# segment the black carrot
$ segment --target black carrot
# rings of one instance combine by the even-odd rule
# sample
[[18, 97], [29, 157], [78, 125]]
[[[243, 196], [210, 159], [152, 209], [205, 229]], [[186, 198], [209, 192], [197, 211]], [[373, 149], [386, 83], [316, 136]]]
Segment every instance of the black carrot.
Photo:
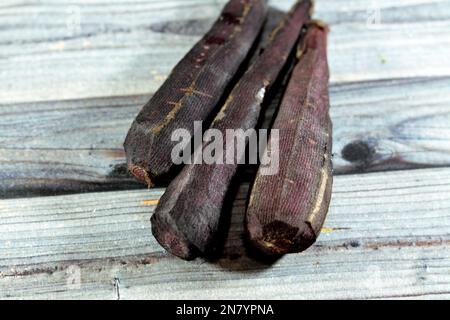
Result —
[[[175, 255], [185, 259], [193, 259], [197, 253], [209, 255], [215, 251], [218, 230], [225, 197], [238, 167], [238, 157], [236, 152], [234, 160], [225, 164], [197, 164], [187, 165], [170, 185], [161, 199], [152, 218], [152, 232], [162, 246]], [[243, 130], [254, 129], [259, 119], [262, 105], [265, 97], [269, 96], [277, 80], [281, 75], [291, 53], [294, 49], [304, 24], [310, 18], [311, 2], [306, 0], [298, 2], [273, 32], [268, 45], [262, 54], [250, 67], [232, 91], [229, 97], [212, 124], [211, 129], [218, 130], [224, 137], [228, 129]], [[224, 141], [224, 150], [228, 149], [226, 141]], [[235, 141], [229, 146], [233, 151]], [[207, 147], [208, 143], [204, 143], [203, 148]]]

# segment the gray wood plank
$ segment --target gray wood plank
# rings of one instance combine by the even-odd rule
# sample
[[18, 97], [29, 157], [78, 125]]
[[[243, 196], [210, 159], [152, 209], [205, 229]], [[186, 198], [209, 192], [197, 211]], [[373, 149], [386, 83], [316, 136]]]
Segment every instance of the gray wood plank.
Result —
[[[293, 298], [425, 298], [450, 296], [450, 169], [423, 169], [336, 177], [331, 211], [322, 234], [317, 244], [307, 252], [287, 256], [271, 264], [255, 260], [248, 255], [242, 243], [242, 224], [247, 186], [242, 186], [234, 205], [230, 231], [223, 255], [218, 261], [208, 262], [198, 259], [193, 262], [184, 262], [165, 253], [151, 236], [149, 218], [163, 190], [141, 190], [29, 199], [0, 200], [0, 298], [69, 298], [116, 299], [149, 298], [153, 299], [170, 298], [286, 299]], [[120, 281], [119, 292], [114, 288]]]
[[[47, 1], [43, 3], [31, 2], [24, 6], [22, 1], [12, 1], [0, 8], [0, 98], [0, 102], [41, 101], [147, 94], [155, 91], [173, 67], [208, 28], [219, 12], [225, 1], [199, 0], [142, 1], [132, 2], [95, 0], [88, 3], [73, 1], [69, 2]], [[330, 23], [333, 30], [330, 35], [330, 60], [333, 83], [399, 78], [449, 76], [450, 70], [447, 58], [450, 54], [450, 34], [441, 31], [450, 28], [450, 1], [438, 1], [410, 0], [400, 2], [391, 0], [380, 1], [381, 24], [375, 26], [366, 24], [374, 9], [366, 0], [318, 0], [316, 16]], [[286, 10], [295, 0], [271, 1], [275, 7]]]
[[[141, 188], [126, 172], [125, 159], [122, 144], [131, 122], [149, 96], [132, 96], [126, 97], [0, 105], [0, 197], [29, 196], [107, 190]], [[334, 125], [334, 165], [336, 174], [446, 166], [450, 165], [450, 93], [450, 78], [418, 78], [411, 79], [332, 85], [331, 90], [331, 114]], [[274, 108], [267, 111], [267, 121], [273, 116]]]
[[[27, 2], [11, 0], [0, 4], [0, 198], [106, 190], [128, 189], [142, 187], [128, 176], [124, 167], [123, 140], [132, 120], [140, 108], [164, 80], [171, 68], [207, 29], [216, 17], [225, 1], [200, 0], [138, 1], [132, 2], [95, 0], [89, 2], [63, 1]], [[318, 0], [316, 4], [316, 16], [331, 24], [330, 45], [330, 59], [333, 86], [331, 90], [332, 114], [335, 130], [335, 164], [336, 174], [369, 171], [447, 166], [449, 162], [448, 108], [449, 66], [446, 60], [450, 52], [450, 35], [441, 31], [447, 29], [450, 22], [450, 1], [436, 0], [378, 1], [381, 20], [379, 26], [366, 23], [376, 8], [364, 0]], [[294, 0], [271, 1], [276, 10], [287, 10]]]

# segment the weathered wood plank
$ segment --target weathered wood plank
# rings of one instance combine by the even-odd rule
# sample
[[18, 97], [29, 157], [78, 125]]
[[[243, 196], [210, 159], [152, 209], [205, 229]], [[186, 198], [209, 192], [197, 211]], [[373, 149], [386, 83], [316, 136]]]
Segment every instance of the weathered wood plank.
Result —
[[382, 82], [359, 83], [348, 85], [336, 85], [331, 90], [331, 112], [334, 125], [334, 150], [335, 154], [334, 163], [337, 173], [344, 173], [359, 171], [375, 171], [440, 166], [448, 166], [450, 162], [450, 92], [450, 78], [418, 78], [407, 80], [393, 80]]
[[[197, 0], [146, 1], [128, 2], [95, 0], [88, 3], [73, 1], [69, 2], [49, 1], [42, 4], [33, 2], [24, 7], [22, 1], [13, 1], [0, 8], [0, 102], [39, 101], [145, 94], [153, 92], [158, 88], [171, 69], [209, 27], [225, 1]], [[330, 65], [333, 83], [416, 77], [450, 76], [450, 68], [446, 58], [450, 55], [450, 34], [441, 31], [450, 28], [450, 1], [426, 1], [422, 0], [394, 1], [380, 1], [381, 25], [368, 26], [367, 21], [374, 9], [366, 0], [355, 0], [351, 1], [319, 0], [317, 4], [316, 17], [329, 22], [333, 31], [330, 35]], [[274, 6], [284, 10], [292, 4], [294, 0], [272, 1]]]
[[24, 195], [44, 195], [54, 192], [76, 192], [81, 190], [90, 191], [108, 189], [124, 189], [140, 186], [126, 172], [124, 151], [122, 144], [129, 126], [147, 97], [128, 97], [111, 99], [96, 99], [85, 101], [67, 101], [0, 106], [0, 153], [1, 181], [0, 193], [1, 197]]
[[[125, 172], [122, 142], [132, 120], [140, 108], [158, 87], [174, 64], [209, 27], [225, 1], [196, 0], [142, 1], [124, 4], [120, 1], [95, 0], [88, 3], [49, 1], [40, 4], [11, 1], [0, 6], [0, 147], [0, 197], [58, 194], [74, 192], [140, 188]], [[441, 166], [449, 165], [448, 119], [449, 83], [448, 77], [446, 58], [450, 49], [449, 34], [441, 32], [450, 21], [450, 1], [439, 0], [431, 2], [422, 0], [395, 1], [391, 0], [380, 1], [381, 26], [367, 26], [367, 19], [375, 8], [361, 0], [323, 0], [316, 3], [316, 14], [332, 24], [330, 51], [331, 67], [335, 84], [332, 88], [332, 114], [335, 125], [335, 173]], [[294, 0], [272, 1], [272, 5], [279, 10], [287, 10]], [[389, 78], [425, 76], [426, 77], [394, 81]], [[127, 95], [113, 99], [110, 95]], [[363, 83], [352, 83], [360, 80], [371, 80]]]
[[114, 192], [30, 199], [0, 200], [0, 298], [118, 298], [115, 284], [120, 283], [119, 294], [122, 299], [139, 298], [226, 298], [230, 299], [267, 298], [281, 299], [298, 298], [347, 298], [450, 297], [450, 169], [426, 169], [422, 170], [340, 176], [336, 178], [332, 206], [324, 231], [316, 245], [305, 253], [286, 256], [272, 265], [256, 261], [248, 256], [242, 246], [242, 223], [247, 186], [243, 186], [234, 206], [230, 233], [222, 258], [215, 262], [206, 262], [200, 259], [193, 262], [183, 262], [164, 253], [151, 235], [149, 218], [156, 203], [163, 190]]
[[[146, 95], [126, 97], [0, 105], [0, 197], [42, 195], [119, 189], [142, 188], [126, 172], [124, 154], [122, 144], [128, 129], [137, 113], [148, 98]], [[334, 165], [336, 174], [357, 172], [446, 166], [450, 165], [450, 93], [450, 78], [419, 78], [407, 80], [398, 80], [336, 85], [331, 87], [331, 114], [334, 124]], [[274, 109], [267, 111], [267, 119], [271, 119]]]
[[[223, 265], [208, 265], [201, 263], [193, 263], [181, 266], [170, 260], [151, 259], [140, 262], [134, 262], [86, 264], [79, 268], [77, 265], [67, 265], [59, 269], [47, 270], [43, 273], [10, 277], [0, 280], [7, 288], [2, 290], [2, 298], [39, 299], [120, 299], [224, 299], [238, 300], [259, 299], [392, 299], [400, 298], [429, 299], [450, 299], [449, 280], [449, 251], [417, 247], [408, 247], [400, 250], [388, 248], [370, 252], [354, 249], [337, 253], [329, 252], [313, 255], [309, 254], [302, 257], [287, 257], [270, 267], [244, 259], [223, 261]], [[115, 288], [116, 283], [120, 283], [119, 294]], [[77, 274], [81, 276], [81, 284], [77, 283]]]

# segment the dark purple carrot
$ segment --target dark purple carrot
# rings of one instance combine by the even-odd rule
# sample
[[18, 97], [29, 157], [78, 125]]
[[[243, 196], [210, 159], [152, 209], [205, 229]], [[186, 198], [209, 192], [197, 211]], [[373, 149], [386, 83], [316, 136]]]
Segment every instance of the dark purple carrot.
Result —
[[332, 186], [332, 124], [329, 114], [329, 100], [328, 89], [329, 73], [327, 59], [327, 28], [314, 21], [309, 26], [299, 48], [298, 54], [299, 60], [293, 72], [281, 104], [272, 130], [278, 130], [279, 138], [280, 154], [279, 173], [275, 175], [263, 175], [258, 172], [249, 201], [246, 217], [246, 225], [251, 243], [262, 252], [271, 255], [279, 255], [304, 251], [316, 241], [324, 222], [329, 208]]
[[[152, 218], [152, 232], [162, 246], [175, 255], [184, 259], [193, 259], [198, 252], [204, 255], [212, 254], [216, 248], [220, 220], [225, 198], [233, 177], [238, 169], [237, 152], [233, 164], [209, 164], [187, 165], [170, 185], [161, 199]], [[258, 121], [265, 96], [269, 95], [294, 49], [304, 24], [310, 18], [311, 2], [306, 0], [298, 2], [273, 32], [268, 44], [261, 56], [253, 63], [232, 91], [229, 97], [212, 124], [211, 129], [217, 129], [225, 138], [227, 129], [239, 129], [243, 130], [254, 129]], [[223, 149], [227, 151], [227, 145], [225, 140]], [[206, 147], [208, 143], [204, 143], [202, 147]]]
[[132, 125], [124, 144], [129, 171], [138, 179], [152, 187], [153, 181], [170, 174], [173, 164], [171, 157], [171, 152], [176, 142], [171, 141], [171, 136], [174, 130], [182, 128], [187, 129], [192, 135], [194, 131], [194, 121], [205, 121], [213, 115], [226, 89], [232, 82], [249, 53], [263, 26], [267, 12], [266, 0], [231, 0], [225, 7], [219, 19], [212, 28], [191, 50], [176, 66], [166, 81], [143, 108]]

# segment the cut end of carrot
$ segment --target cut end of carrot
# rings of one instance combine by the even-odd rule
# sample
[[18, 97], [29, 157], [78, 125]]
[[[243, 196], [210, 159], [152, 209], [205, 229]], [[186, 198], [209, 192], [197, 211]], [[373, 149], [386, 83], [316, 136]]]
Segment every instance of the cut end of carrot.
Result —
[[282, 221], [276, 221], [264, 226], [260, 235], [255, 237], [249, 228], [250, 241], [255, 248], [267, 255], [285, 255], [285, 254], [302, 252], [311, 246], [316, 241], [316, 236], [310, 227], [305, 222], [301, 228], [293, 227]]
[[132, 165], [131, 167], [130, 165], [130, 171], [134, 177], [140, 181], [146, 183], [150, 189], [154, 187], [154, 184], [150, 177], [149, 173], [143, 168], [139, 166]]

